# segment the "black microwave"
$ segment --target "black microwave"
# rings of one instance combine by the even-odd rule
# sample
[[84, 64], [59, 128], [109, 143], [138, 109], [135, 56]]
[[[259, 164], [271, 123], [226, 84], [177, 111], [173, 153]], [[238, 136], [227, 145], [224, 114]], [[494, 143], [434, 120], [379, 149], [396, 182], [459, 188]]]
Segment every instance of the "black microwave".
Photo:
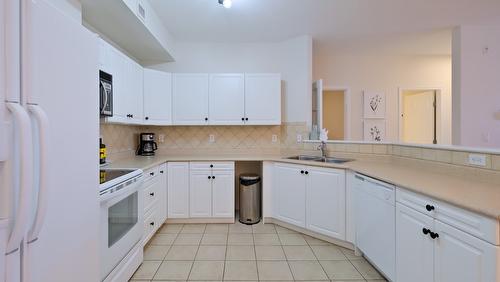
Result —
[[100, 100], [100, 116], [113, 116], [113, 94], [112, 79], [112, 75], [107, 73], [103, 71], [99, 71], [99, 78]]

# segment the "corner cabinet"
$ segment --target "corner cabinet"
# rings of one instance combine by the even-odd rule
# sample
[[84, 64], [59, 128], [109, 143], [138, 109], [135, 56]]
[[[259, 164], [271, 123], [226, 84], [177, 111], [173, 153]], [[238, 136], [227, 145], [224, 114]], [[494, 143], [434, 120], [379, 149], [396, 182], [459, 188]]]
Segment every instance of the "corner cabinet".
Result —
[[168, 209], [168, 218], [189, 218], [189, 162], [170, 162], [167, 164], [168, 178], [168, 193], [167, 197], [168, 201], [167, 207]]
[[177, 73], [172, 75], [172, 117], [174, 125], [208, 125], [209, 115], [209, 78], [208, 74], [181, 74]]
[[343, 240], [345, 240], [345, 171], [340, 169], [315, 167], [281, 163], [275, 163], [273, 178], [274, 182], [272, 200], [273, 198], [273, 209], [274, 217], [280, 220], [324, 235]]
[[143, 124], [148, 125], [172, 125], [172, 74], [145, 68], [144, 71], [144, 119]]
[[248, 74], [245, 74], [245, 124], [250, 125], [281, 125], [281, 74], [266, 74], [262, 73], [258, 74]]

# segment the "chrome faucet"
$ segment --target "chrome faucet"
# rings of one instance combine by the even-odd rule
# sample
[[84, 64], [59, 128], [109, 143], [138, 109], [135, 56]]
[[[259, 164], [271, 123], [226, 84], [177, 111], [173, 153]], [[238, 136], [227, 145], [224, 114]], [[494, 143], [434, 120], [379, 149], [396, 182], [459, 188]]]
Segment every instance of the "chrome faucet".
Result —
[[326, 152], [326, 142], [322, 141], [321, 140], [321, 144], [317, 147], [317, 150], [321, 150], [321, 156], [324, 160], [327, 157]]

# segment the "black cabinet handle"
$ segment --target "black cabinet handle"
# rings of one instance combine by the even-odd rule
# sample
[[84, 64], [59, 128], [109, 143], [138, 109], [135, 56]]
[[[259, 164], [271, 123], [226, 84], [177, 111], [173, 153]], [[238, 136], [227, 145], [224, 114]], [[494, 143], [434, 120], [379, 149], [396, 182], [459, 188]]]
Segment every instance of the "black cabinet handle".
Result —
[[206, 116], [205, 121], [208, 121], [208, 118]]
[[302, 174], [304, 174], [304, 171], [302, 170], [299, 172]]
[[149, 120], [149, 117], [145, 117], [145, 120]]
[[162, 170], [159, 172], [163, 174], [165, 172]]
[[154, 176], [154, 172], [150, 172], [150, 175], [153, 176]]
[[208, 179], [211, 179], [211, 176], [208, 176]]
[[149, 196], [154, 196], [156, 194], [153, 192], [149, 194], [151, 195]]
[[426, 206], [426, 210], [429, 211], [435, 210], [435, 207], [431, 205], [427, 204]]
[[213, 168], [213, 164], [210, 164], [210, 168]]
[[422, 229], [423, 234], [428, 235], [431, 231], [429, 229], [425, 228]]
[[433, 239], [439, 238], [439, 234], [438, 233], [430, 232], [430, 237]]
[[308, 175], [310, 173], [307, 171], [305, 171], [305, 174]]
[[246, 121], [248, 121], [248, 118], [245, 118]]
[[154, 222], [150, 222], [150, 225], [153, 226], [154, 226]]
[[242, 121], [246, 120], [244, 119], [246, 118], [241, 118]]
[[133, 118], [133, 114], [131, 114], [130, 117]]
[[212, 176], [212, 179], [215, 179], [215, 176]]

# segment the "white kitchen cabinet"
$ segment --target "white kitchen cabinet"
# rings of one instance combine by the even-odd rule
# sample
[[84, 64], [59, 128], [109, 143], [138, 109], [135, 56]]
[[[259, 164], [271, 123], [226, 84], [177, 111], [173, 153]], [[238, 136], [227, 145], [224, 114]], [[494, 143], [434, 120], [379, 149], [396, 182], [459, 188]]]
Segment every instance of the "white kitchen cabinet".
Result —
[[168, 193], [167, 198], [168, 202], [167, 206], [168, 210], [168, 218], [189, 218], [189, 162], [170, 162], [167, 164], [168, 182], [167, 189]]
[[211, 74], [209, 82], [209, 125], [241, 125], [245, 123], [245, 99], [244, 76], [243, 74]]
[[245, 123], [249, 125], [281, 125], [281, 78], [280, 74], [261, 74], [245, 74]]
[[434, 270], [434, 281], [439, 282], [466, 282], [473, 281], [477, 282], [500, 281], [500, 275], [498, 268], [500, 265], [500, 252], [498, 247], [477, 238], [439, 221], [435, 219], [435, 232], [439, 237], [434, 240], [434, 259], [435, 263]]
[[346, 230], [345, 179], [345, 170], [337, 169], [314, 167], [309, 167], [305, 169], [308, 173], [306, 176], [306, 228], [313, 231], [341, 240], [345, 240], [346, 236]]
[[128, 88], [127, 95], [127, 110], [130, 115], [129, 119], [129, 123], [136, 124], [141, 124], [143, 121], [143, 68], [138, 64], [132, 60], [126, 57], [127, 63], [129, 66], [128, 81], [130, 82], [126, 84]]
[[222, 171], [213, 170], [212, 189], [212, 216], [222, 218], [234, 218], [235, 206], [235, 190], [234, 167], [232, 170]]
[[306, 185], [305, 170], [303, 166], [280, 163], [276, 163], [274, 167], [274, 186], [273, 201], [275, 217], [280, 220], [304, 228], [306, 227], [306, 202], [305, 198], [306, 194]]
[[190, 199], [190, 217], [199, 218], [206, 218], [211, 217], [212, 211], [212, 176], [210, 170], [193, 171], [193, 169], [190, 173], [190, 181], [189, 185]]
[[398, 203], [397, 202], [396, 207], [396, 281], [410, 282], [433, 281], [434, 273], [434, 261], [433, 257], [434, 245], [434, 240], [427, 234], [423, 234], [429, 230], [434, 230], [434, 223], [432, 218]]
[[168, 213], [167, 208], [168, 202], [167, 198], [168, 196], [167, 191], [168, 183], [167, 164], [165, 163], [159, 166], [159, 185], [160, 189], [159, 190], [160, 194], [158, 200], [159, 198], [159, 205], [158, 203], [159, 209], [158, 211], [159, 215], [159, 220], [162, 224], [166, 221]]
[[143, 240], [142, 242], [144, 246], [165, 221], [167, 216], [167, 178], [166, 163], [150, 168], [144, 171], [143, 178], [143, 186], [141, 196], [143, 199], [143, 214], [144, 223]]
[[150, 125], [172, 125], [172, 74], [145, 68], [144, 71], [144, 118], [143, 124]]
[[172, 83], [172, 121], [174, 125], [208, 125], [209, 95], [209, 79], [208, 74], [178, 74], [173, 74]]

